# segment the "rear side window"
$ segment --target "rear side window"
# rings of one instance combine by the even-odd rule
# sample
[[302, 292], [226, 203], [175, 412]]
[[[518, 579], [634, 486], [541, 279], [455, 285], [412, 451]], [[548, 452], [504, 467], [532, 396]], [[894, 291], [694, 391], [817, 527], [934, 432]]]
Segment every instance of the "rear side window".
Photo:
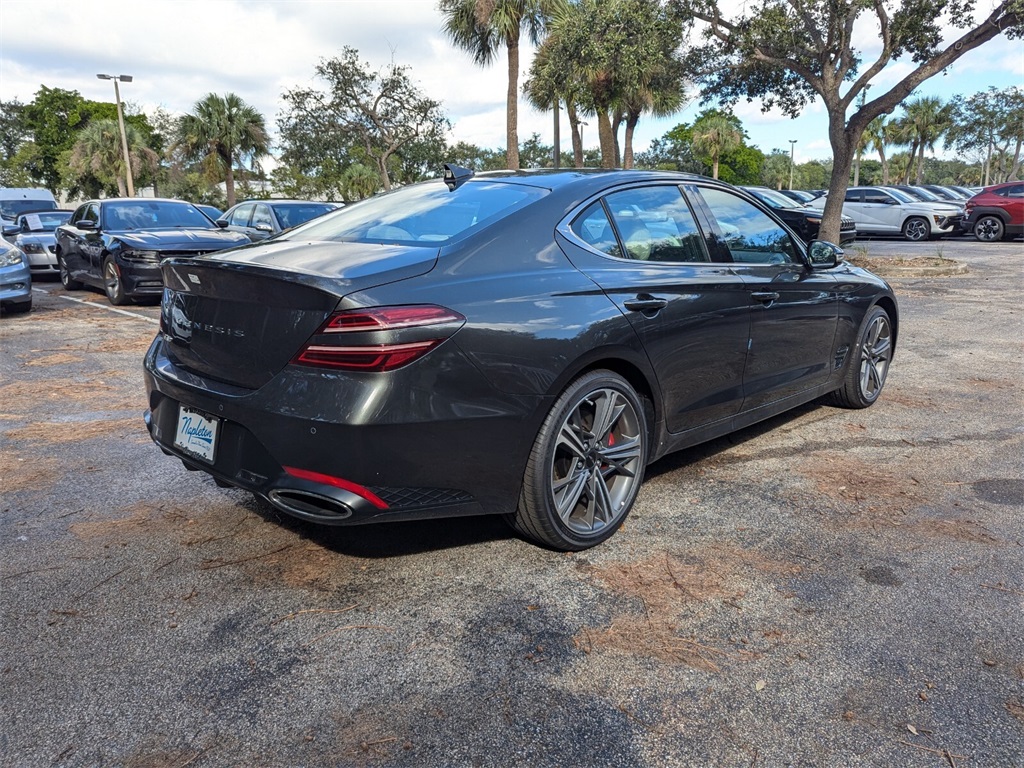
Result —
[[682, 263], [710, 261], [702, 235], [687, 204], [678, 187], [665, 185], [630, 189], [608, 195], [603, 201], [612, 215], [609, 219], [600, 201], [586, 208], [573, 222], [571, 228], [575, 234], [594, 248], [612, 256], [641, 261]]
[[578, 237], [595, 249], [612, 256], [621, 257], [622, 253], [610, 222], [600, 201], [587, 207], [572, 223], [571, 228]]
[[504, 217], [543, 197], [548, 190], [522, 184], [480, 179], [468, 182], [451, 192], [442, 181], [417, 184], [346, 206], [337, 213], [323, 219], [317, 219], [292, 231], [289, 237], [320, 241], [347, 241], [426, 245], [442, 244], [478, 225]]

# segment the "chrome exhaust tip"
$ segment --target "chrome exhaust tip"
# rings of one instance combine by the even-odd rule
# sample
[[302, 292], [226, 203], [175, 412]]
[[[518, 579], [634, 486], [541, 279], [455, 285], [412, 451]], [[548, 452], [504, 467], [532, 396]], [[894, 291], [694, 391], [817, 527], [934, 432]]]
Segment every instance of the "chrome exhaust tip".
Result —
[[353, 515], [353, 508], [342, 502], [324, 495], [291, 488], [279, 488], [269, 491], [268, 498], [274, 507], [290, 515], [303, 519], [322, 524], [333, 524], [340, 523]]

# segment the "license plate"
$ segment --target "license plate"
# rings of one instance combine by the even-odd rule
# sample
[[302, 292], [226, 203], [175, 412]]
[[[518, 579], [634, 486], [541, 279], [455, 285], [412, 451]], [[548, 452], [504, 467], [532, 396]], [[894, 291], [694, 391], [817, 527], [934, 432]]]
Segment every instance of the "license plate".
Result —
[[202, 412], [182, 406], [179, 410], [174, 446], [191, 455], [210, 463], [214, 461], [218, 429], [220, 420]]

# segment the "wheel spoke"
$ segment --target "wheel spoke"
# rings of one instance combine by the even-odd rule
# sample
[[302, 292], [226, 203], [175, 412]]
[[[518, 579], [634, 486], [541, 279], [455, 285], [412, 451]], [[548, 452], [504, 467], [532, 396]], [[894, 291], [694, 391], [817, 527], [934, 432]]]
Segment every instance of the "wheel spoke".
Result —
[[573, 470], [569, 475], [553, 484], [553, 492], [556, 508], [561, 519], [567, 523], [578, 503], [581, 495], [588, 484], [589, 473], [583, 468], [575, 464]]
[[604, 442], [626, 408], [626, 404], [618, 393], [604, 389], [596, 399], [593, 432], [598, 441]]
[[634, 477], [636, 473], [625, 465], [637, 461], [641, 456], [641, 446], [639, 438], [632, 438], [600, 451], [600, 459], [613, 467], [618, 473], [627, 477]]
[[555, 448], [557, 454], [558, 448], [564, 448], [570, 452], [573, 456], [579, 459], [585, 459], [587, 452], [587, 448], [580, 434], [583, 430], [575, 423], [576, 411], [566, 421], [560, 429]]
[[614, 514], [613, 504], [607, 483], [602, 473], [597, 468], [590, 475], [591, 481], [588, 485], [592, 501], [593, 513], [588, 507], [588, 513], [591, 519], [591, 528], [598, 519], [602, 524], [610, 522], [613, 518]]

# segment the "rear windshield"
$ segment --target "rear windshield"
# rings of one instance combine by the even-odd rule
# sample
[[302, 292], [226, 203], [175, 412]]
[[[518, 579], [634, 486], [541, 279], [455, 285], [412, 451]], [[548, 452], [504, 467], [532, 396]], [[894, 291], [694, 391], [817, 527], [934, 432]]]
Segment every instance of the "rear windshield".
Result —
[[56, 209], [56, 205], [53, 201], [34, 199], [15, 199], [13, 200], [4, 200], [0, 201], [0, 213], [2, 217], [13, 220], [21, 213], [33, 211], [50, 210]]
[[506, 216], [545, 195], [547, 190], [525, 185], [483, 180], [468, 182], [452, 192], [439, 180], [410, 186], [351, 205], [292, 231], [286, 238], [292, 240], [376, 242], [414, 245], [435, 246], [453, 239], [477, 225]]
[[45, 212], [46, 211], [21, 215], [21, 227], [22, 231], [34, 232], [47, 231], [53, 231], [59, 226], [67, 223], [70, 218], [71, 212], [67, 211], [61, 211]]
[[327, 204], [313, 203], [304, 203], [300, 204], [272, 204], [271, 207], [275, 212], [282, 228], [286, 229], [293, 227], [329, 212], [335, 210], [335, 206]]

